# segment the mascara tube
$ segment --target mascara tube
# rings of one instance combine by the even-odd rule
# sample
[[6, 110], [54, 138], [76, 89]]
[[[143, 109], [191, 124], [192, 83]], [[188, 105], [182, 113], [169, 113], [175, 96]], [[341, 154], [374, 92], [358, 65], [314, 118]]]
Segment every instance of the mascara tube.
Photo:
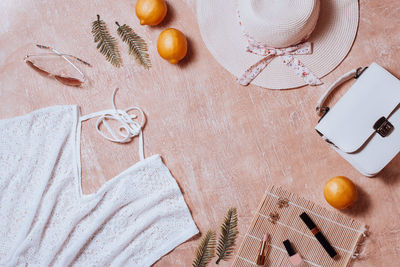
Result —
[[304, 212], [299, 216], [311, 231], [312, 233], [323, 247], [332, 259], [333, 258], [338, 254], [330, 244], [329, 242], [321, 232], [315, 224], [308, 215]]

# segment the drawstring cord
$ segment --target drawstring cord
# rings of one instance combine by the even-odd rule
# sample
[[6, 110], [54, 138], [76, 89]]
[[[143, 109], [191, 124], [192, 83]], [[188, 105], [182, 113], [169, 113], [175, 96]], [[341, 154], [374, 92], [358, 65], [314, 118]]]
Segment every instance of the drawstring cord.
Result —
[[[97, 112], [81, 117], [81, 121], [87, 120], [91, 118], [98, 117], [96, 125], [96, 129], [99, 134], [106, 139], [112, 142], [119, 143], [127, 143], [131, 141], [134, 137], [139, 136], [139, 154], [142, 161], [144, 158], [142, 129], [146, 122], [146, 117], [142, 109], [136, 106], [128, 108], [124, 110], [117, 109], [115, 102], [115, 96], [118, 89], [119, 88], [115, 88], [112, 95], [112, 105], [113, 109]], [[107, 120], [114, 120], [120, 123], [120, 126], [118, 127], [118, 131], [114, 131], [107, 122]], [[135, 114], [129, 114], [127, 113], [134, 110], [140, 113], [141, 121], [139, 122], [135, 120], [139, 117]], [[107, 131], [107, 134], [100, 129], [103, 124]]]

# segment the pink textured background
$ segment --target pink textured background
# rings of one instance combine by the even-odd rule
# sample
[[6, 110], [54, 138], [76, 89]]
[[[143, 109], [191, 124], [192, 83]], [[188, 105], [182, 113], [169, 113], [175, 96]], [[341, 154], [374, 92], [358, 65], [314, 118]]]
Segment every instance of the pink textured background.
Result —
[[[395, 266], [400, 255], [400, 155], [376, 178], [370, 179], [362, 176], [323, 142], [313, 129], [318, 119], [314, 112], [315, 103], [329, 84], [349, 69], [368, 65], [374, 60], [400, 78], [400, 5], [398, 0], [360, 0], [360, 27], [353, 49], [343, 63], [332, 73], [323, 79], [325, 84], [319, 87], [308, 87], [287, 91], [271, 91], [253, 86], [241, 87], [230, 74], [217, 64], [202, 42], [195, 15], [195, 1], [168, 0], [169, 12], [165, 21], [158, 27], [141, 27], [134, 13], [135, 1], [121, 1], [1, 0], [0, 8], [0, 119], [23, 114], [38, 108], [60, 104], [80, 104], [83, 114], [110, 108], [111, 91], [118, 85], [117, 105], [121, 108], [139, 104], [148, 115], [148, 123], [144, 131], [146, 155], [160, 153], [183, 189], [185, 198], [202, 233], [209, 228], [217, 229], [226, 210], [233, 205], [238, 208], [240, 233], [245, 232], [267, 184], [271, 183], [281, 185], [322, 205], [327, 205], [323, 199], [322, 188], [327, 179], [339, 175], [348, 176], [358, 185], [361, 197], [354, 208], [343, 213], [370, 224], [372, 234], [362, 259], [355, 262], [354, 266]], [[84, 124], [82, 145], [83, 185], [85, 193], [93, 192], [108, 179], [119, 173], [138, 160], [137, 140], [127, 145], [112, 144], [104, 140], [95, 132], [93, 120]], [[120, 69], [113, 68], [96, 50], [91, 33], [91, 23], [96, 17], [99, 13], [113, 35], [117, 36], [114, 22], [127, 23], [148, 41], [153, 66], [149, 72], [137, 65], [127, 53], [126, 45], [118, 40], [125, 65]], [[82, 67], [89, 80], [82, 88], [70, 88], [36, 74], [23, 63], [23, 58], [28, 51], [32, 51], [34, 43], [46, 44], [86, 59], [93, 64], [93, 68]], [[184, 32], [189, 40], [189, 54], [181, 64], [174, 66], [158, 57], [155, 45], [159, 32], [168, 27], [175, 27]], [[190, 266], [199, 239], [195, 239], [182, 245], [160, 260], [155, 266]], [[333, 97], [331, 104], [347, 90], [343, 87]], [[232, 262], [224, 262], [219, 266], [227, 266]]]

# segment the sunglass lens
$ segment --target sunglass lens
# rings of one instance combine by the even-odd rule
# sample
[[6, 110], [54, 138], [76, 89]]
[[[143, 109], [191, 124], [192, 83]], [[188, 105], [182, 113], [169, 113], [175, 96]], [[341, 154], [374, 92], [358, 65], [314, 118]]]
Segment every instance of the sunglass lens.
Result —
[[60, 82], [64, 84], [65, 85], [71, 86], [75, 86], [78, 87], [82, 85], [82, 81], [78, 79], [74, 78], [64, 77], [57, 75], [53, 76]]
[[49, 76], [50, 74], [50, 73], [38, 67], [32, 62], [28, 60], [26, 60], [27, 65], [29, 66], [40, 74], [44, 76]]

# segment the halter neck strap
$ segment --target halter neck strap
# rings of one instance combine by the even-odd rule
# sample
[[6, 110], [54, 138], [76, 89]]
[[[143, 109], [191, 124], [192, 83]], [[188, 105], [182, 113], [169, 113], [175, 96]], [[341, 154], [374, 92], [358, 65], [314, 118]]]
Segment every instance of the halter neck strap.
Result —
[[[85, 115], [80, 117], [80, 122], [88, 120], [92, 118], [98, 117], [96, 125], [96, 129], [99, 134], [106, 139], [112, 142], [121, 143], [127, 143], [131, 141], [134, 137], [139, 136], [139, 152], [140, 160], [144, 160], [144, 151], [142, 129], [146, 122], [146, 118], [145, 114], [141, 108], [136, 106], [128, 108], [124, 110], [117, 109], [115, 103], [115, 96], [118, 89], [117, 87], [113, 92], [112, 97], [112, 105], [113, 109], [105, 110]], [[120, 124], [117, 131], [114, 131], [107, 122], [108, 120], [112, 120], [116, 121]], [[140, 116], [140, 120], [138, 123], [139, 117], [135, 114], [129, 114], [127, 113], [134, 110], [138, 111]], [[102, 124], [105, 128], [107, 133], [106, 133], [100, 129]]]

